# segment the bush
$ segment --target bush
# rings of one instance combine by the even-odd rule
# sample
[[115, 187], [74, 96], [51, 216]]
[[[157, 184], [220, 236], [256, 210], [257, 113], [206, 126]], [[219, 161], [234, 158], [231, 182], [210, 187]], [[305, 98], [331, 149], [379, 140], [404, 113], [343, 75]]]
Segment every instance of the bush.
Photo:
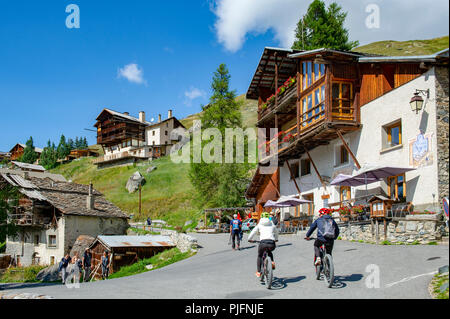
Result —
[[42, 265], [34, 265], [26, 267], [14, 267], [7, 269], [5, 273], [0, 276], [0, 282], [8, 283], [11, 282], [39, 282], [35, 278], [38, 273], [43, 269], [47, 267]]
[[4, 253], [6, 249], [6, 242], [2, 242], [4, 243], [0, 243], [0, 253]]

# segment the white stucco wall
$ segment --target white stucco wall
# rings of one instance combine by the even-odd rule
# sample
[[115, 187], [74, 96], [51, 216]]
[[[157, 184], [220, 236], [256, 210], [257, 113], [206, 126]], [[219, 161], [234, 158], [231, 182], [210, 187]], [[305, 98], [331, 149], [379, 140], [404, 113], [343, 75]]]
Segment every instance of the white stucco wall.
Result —
[[[409, 139], [416, 137], [421, 128], [425, 134], [433, 133], [432, 140], [433, 164], [405, 174], [407, 201], [413, 202], [415, 206], [423, 206], [432, 205], [434, 200], [437, 200], [438, 188], [436, 121], [435, 86], [434, 68], [423, 75], [365, 105], [361, 109], [361, 118], [362, 130], [344, 135], [345, 139], [361, 165], [370, 164], [410, 167]], [[349, 155], [349, 163], [335, 167], [335, 148], [343, 143], [339, 139], [335, 139], [328, 145], [318, 147], [310, 151], [311, 156], [315, 163], [320, 173], [328, 183], [338, 174], [353, 174], [357, 169]], [[311, 174], [296, 179], [302, 195], [314, 194], [314, 207], [315, 213], [326, 204], [321, 197], [326, 194], [331, 194], [328, 203], [340, 202], [339, 187], [331, 186], [323, 187], [311, 164]], [[402, 126], [402, 144], [387, 151], [382, 151], [382, 127], [397, 120], [401, 120]], [[285, 195], [293, 195], [298, 193], [294, 183], [290, 178], [290, 174], [286, 164], [280, 168], [280, 194]], [[417, 114], [410, 109], [409, 101], [417, 89], [425, 90], [430, 88], [430, 98], [425, 102], [423, 111]], [[381, 187], [387, 194], [387, 186], [385, 181], [368, 185], [368, 191]], [[365, 186], [352, 188], [352, 199], [357, 192], [359, 196], [365, 194]], [[307, 158], [306, 153], [302, 158], [290, 160], [290, 164]], [[435, 193], [436, 199], [432, 198]]]

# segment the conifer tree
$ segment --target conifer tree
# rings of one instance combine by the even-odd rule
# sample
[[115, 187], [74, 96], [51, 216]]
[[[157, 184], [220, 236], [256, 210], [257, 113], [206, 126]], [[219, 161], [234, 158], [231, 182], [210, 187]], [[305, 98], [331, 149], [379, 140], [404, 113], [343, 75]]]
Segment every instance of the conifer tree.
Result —
[[38, 158], [38, 154], [36, 153], [32, 137], [30, 137], [28, 141], [27, 139], [25, 150], [24, 148], [24, 152], [20, 159], [21, 162], [32, 164], [35, 163]]
[[324, 48], [346, 51], [351, 50], [359, 45], [359, 41], [349, 41], [349, 37], [348, 30], [344, 28], [344, 23], [347, 15], [338, 4], [333, 1], [326, 10], [325, 3], [321, 0], [314, 0], [310, 5], [305, 15], [298, 22], [296, 30], [296, 39], [291, 49], [304, 50], [310, 50]]

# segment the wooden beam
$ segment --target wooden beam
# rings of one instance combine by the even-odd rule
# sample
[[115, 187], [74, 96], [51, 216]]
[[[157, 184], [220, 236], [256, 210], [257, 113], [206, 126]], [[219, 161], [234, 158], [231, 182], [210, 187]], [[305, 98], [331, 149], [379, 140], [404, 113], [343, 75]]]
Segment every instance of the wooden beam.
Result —
[[270, 181], [274, 187], [276, 191], [278, 196], [281, 197], [281, 195], [279, 191], [278, 192], [278, 187], [277, 187], [272, 179], [272, 175], [270, 175]]
[[294, 182], [296, 188], [300, 196], [301, 192], [300, 188], [299, 188], [294, 175], [293, 174], [291, 167], [288, 160], [286, 161], [290, 174], [291, 178]]
[[326, 191], [327, 189], [325, 184], [315, 164], [307, 148], [302, 144], [302, 145], [308, 157], [312, 164], [315, 171], [318, 176], [321, 183], [325, 190]]
[[350, 155], [352, 158], [358, 169], [362, 168], [361, 167], [355, 156], [344, 139], [339, 129], [336, 129], [336, 132], [343, 143], [343, 144], [347, 151]]

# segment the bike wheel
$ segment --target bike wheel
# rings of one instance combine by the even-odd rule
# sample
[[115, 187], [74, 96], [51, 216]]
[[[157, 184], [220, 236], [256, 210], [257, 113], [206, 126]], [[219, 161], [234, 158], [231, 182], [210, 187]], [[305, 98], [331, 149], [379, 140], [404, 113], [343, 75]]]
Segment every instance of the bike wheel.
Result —
[[272, 259], [269, 257], [268, 256], [265, 260], [265, 270], [266, 274], [265, 278], [266, 282], [266, 288], [269, 289], [271, 288], [272, 284], [273, 276]]
[[331, 255], [327, 254], [324, 258], [324, 274], [326, 279], [327, 285], [330, 289], [332, 287], [334, 280], [334, 267], [332, 257]]
[[316, 280], [320, 280], [321, 276], [322, 269], [322, 265], [317, 265], [315, 266], [316, 276]]

